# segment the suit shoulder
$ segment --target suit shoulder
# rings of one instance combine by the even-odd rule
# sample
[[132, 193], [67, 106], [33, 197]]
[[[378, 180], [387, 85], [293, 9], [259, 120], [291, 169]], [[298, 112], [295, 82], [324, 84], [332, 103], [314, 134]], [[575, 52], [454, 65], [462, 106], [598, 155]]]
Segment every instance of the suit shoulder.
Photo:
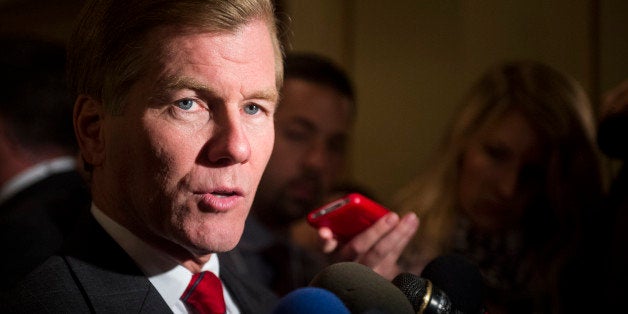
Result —
[[59, 256], [52, 256], [25, 277], [0, 297], [0, 313], [30, 313], [53, 312], [90, 312], [89, 308], [82, 296], [80, 289], [77, 285], [68, 266], [63, 258]]

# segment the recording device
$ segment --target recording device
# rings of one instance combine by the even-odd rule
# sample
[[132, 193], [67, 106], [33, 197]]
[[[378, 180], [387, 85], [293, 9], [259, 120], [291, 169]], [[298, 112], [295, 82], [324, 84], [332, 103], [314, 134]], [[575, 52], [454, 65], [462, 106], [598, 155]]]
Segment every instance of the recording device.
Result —
[[363, 231], [389, 212], [389, 210], [376, 202], [358, 193], [351, 193], [339, 199], [338, 199], [310, 212], [307, 216], [307, 220], [309, 224], [317, 228], [324, 227], [329, 227], [340, 241], [347, 241]]
[[624, 160], [628, 159], [628, 146], [625, 141], [626, 137], [628, 134], [628, 106], [623, 110], [605, 118], [598, 124], [597, 141], [598, 146], [603, 153], [612, 158], [624, 159]]
[[448, 296], [441, 290], [432, 284], [429, 280], [422, 278], [417, 275], [409, 273], [401, 273], [392, 280], [392, 283], [400, 289], [406, 296], [412, 305], [417, 314], [462, 314], [463, 312], [455, 310]]
[[340, 299], [331, 292], [322, 288], [312, 287], [303, 287], [295, 290], [284, 296], [279, 302], [277, 306], [273, 311], [272, 314], [317, 314], [321, 313], [338, 314], [350, 314], [349, 310]]
[[330, 291], [338, 297], [347, 307], [352, 313], [412, 314], [416, 313], [412, 305], [401, 291], [389, 281], [382, 277], [366, 266], [355, 262], [341, 262], [330, 265], [325, 268], [314, 277], [309, 286], [322, 288]]
[[421, 277], [426, 279], [445, 293], [453, 305], [453, 308], [463, 313], [477, 314], [486, 312], [483, 301], [484, 301], [485, 288], [484, 279], [477, 266], [463, 256], [456, 254], [446, 254], [438, 257], [426, 265], [421, 274]]
[[392, 283], [404, 293], [417, 313], [426, 314], [478, 314], [486, 313], [483, 303], [484, 284], [482, 276], [477, 267], [462, 256], [453, 254], [439, 256], [427, 265], [422, 272], [422, 277], [409, 273], [401, 273], [393, 279]]

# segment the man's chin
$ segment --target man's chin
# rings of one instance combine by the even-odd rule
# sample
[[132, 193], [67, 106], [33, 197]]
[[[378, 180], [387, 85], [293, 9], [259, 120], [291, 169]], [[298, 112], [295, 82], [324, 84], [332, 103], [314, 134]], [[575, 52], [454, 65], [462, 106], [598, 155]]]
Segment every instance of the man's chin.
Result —
[[238, 243], [242, 235], [242, 231], [237, 234], [232, 232], [228, 234], [218, 235], [214, 234], [210, 238], [194, 241], [193, 252], [201, 256], [210, 254], [215, 253], [220, 253], [229, 251], [234, 249]]

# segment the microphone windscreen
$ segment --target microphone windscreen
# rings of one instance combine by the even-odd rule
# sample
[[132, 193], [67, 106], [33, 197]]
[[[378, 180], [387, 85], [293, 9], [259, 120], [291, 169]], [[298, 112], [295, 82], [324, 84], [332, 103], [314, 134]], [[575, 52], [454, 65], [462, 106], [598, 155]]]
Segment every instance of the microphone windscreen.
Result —
[[340, 314], [350, 314], [349, 310], [340, 299], [331, 292], [322, 288], [310, 287], [304, 287], [293, 291], [281, 298], [276, 308], [274, 309], [273, 314], [317, 314], [321, 313]]
[[598, 146], [603, 153], [612, 158], [627, 159], [628, 157], [628, 145], [625, 144], [625, 139], [628, 134], [628, 105], [622, 111], [604, 118], [598, 125], [597, 138], [597, 142]]
[[453, 307], [465, 313], [482, 313], [484, 308], [483, 302], [485, 290], [483, 278], [477, 266], [463, 256], [456, 254], [446, 254], [438, 257], [426, 265], [421, 274], [422, 277], [431, 281], [433, 285], [440, 288], [448, 297], [451, 302]]
[[416, 314], [412, 306], [404, 294], [394, 285], [389, 281], [382, 277], [366, 266], [355, 262], [343, 262], [330, 265], [325, 268], [314, 277], [309, 286], [320, 287], [330, 291], [342, 300], [351, 313], [375, 313]]
[[401, 290], [410, 302], [417, 313], [423, 308], [425, 307], [425, 302], [424, 298], [428, 293], [428, 284], [427, 280], [416, 275], [409, 273], [401, 273], [392, 280], [393, 284]]

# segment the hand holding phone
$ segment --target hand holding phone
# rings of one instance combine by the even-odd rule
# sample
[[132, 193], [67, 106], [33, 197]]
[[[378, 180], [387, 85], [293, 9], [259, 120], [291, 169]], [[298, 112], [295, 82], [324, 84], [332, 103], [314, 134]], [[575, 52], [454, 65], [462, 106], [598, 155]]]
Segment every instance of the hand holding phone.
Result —
[[358, 193], [350, 193], [344, 197], [329, 203], [321, 207], [310, 212], [307, 216], [307, 220], [309, 224], [317, 228], [324, 227], [329, 227], [339, 240], [344, 241], [349, 240], [369, 227], [383, 216], [387, 214], [389, 210], [376, 202]]

